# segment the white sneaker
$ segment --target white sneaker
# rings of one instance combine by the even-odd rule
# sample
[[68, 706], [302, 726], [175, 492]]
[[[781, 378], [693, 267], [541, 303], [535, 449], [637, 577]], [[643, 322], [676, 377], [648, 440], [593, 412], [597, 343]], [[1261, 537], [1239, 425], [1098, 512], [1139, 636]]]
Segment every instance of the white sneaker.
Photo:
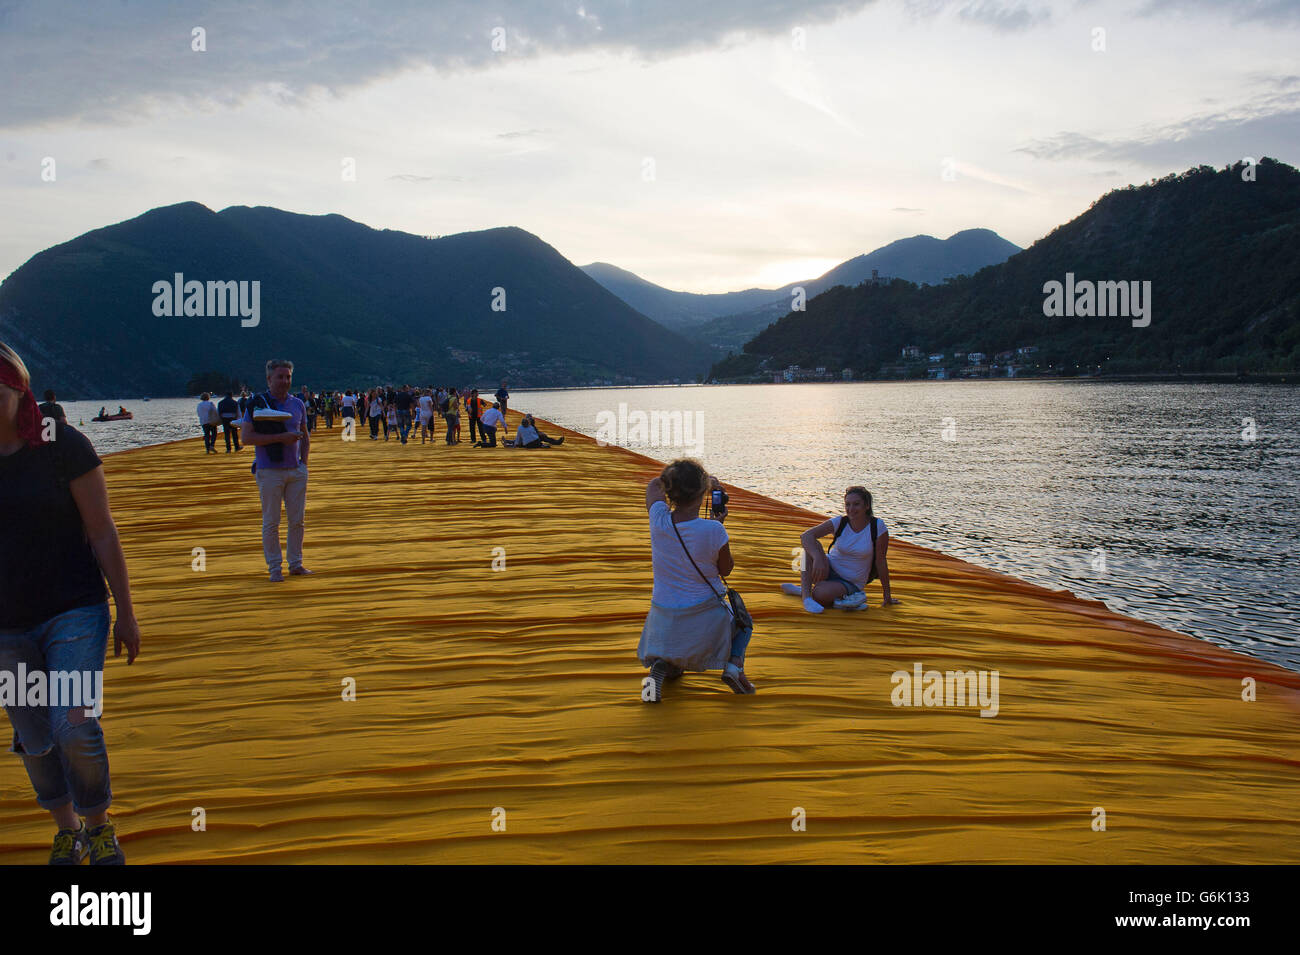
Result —
[[802, 602], [805, 610], [811, 613], [821, 613], [824, 611], [824, 607], [817, 601], [811, 597], [805, 597]]
[[867, 605], [867, 596], [864, 591], [860, 591], [847, 595], [834, 601], [834, 607], [844, 610], [857, 610], [866, 609]]
[[801, 596], [802, 592], [802, 588], [799, 584], [789, 583], [785, 583], [781, 585], [781, 589], [784, 594], [794, 596]]

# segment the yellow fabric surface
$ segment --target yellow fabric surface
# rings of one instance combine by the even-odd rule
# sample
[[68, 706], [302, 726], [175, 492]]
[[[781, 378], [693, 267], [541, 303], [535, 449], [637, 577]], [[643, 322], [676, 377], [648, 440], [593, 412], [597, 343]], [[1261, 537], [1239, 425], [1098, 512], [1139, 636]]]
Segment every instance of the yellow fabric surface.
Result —
[[[135, 665], [110, 657], [106, 669], [106, 731], [120, 838], [130, 863], [543, 862], [950, 862], [1300, 863], [1300, 675], [903, 542], [889, 547], [896, 606], [883, 610], [874, 584], [869, 611], [811, 616], [781, 592], [800, 532], [818, 519], [803, 510], [736, 489], [728, 523], [737, 569], [731, 578], [757, 621], [746, 669], [759, 695], [735, 697], [714, 674], [685, 676], [658, 706], [641, 703], [636, 647], [652, 584], [643, 486], [660, 465], [547, 424], [565, 446], [538, 452], [341, 440], [338, 428], [312, 440], [304, 555], [315, 576], [267, 582], [251, 453], [204, 455], [198, 439], [111, 455], [104, 462], [144, 641]], [[892, 672], [924, 669], [999, 670], [999, 714], [981, 719], [978, 709], [892, 706]], [[44, 863], [54, 831], [16, 756], [0, 757], [0, 863]], [[1242, 677], [1256, 679], [1258, 700], [1242, 701]], [[193, 547], [206, 549], [206, 571], [192, 570]], [[356, 679], [356, 701], [341, 699], [346, 677]], [[191, 828], [195, 808], [206, 811], [206, 832]], [[806, 831], [791, 828], [796, 806], [806, 812]], [[1094, 831], [1094, 808], [1105, 809], [1106, 831]], [[504, 832], [492, 829], [496, 807], [504, 810]]]

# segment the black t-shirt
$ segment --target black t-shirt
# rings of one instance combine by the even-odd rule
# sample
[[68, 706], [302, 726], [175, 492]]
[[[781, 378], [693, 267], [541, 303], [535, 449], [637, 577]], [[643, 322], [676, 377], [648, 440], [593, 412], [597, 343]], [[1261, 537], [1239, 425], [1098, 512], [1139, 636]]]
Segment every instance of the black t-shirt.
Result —
[[217, 405], [218, 414], [223, 420], [232, 421], [242, 416], [240, 410], [238, 402], [232, 397], [228, 397], [222, 399]]
[[398, 411], [409, 411], [412, 405], [413, 397], [411, 393], [407, 391], [399, 391], [396, 396], [395, 401], [395, 406]]
[[66, 419], [66, 415], [64, 409], [58, 404], [54, 402], [43, 402], [39, 404], [38, 409], [42, 417], [49, 417], [57, 419]]
[[60, 421], [55, 425], [55, 440], [37, 447], [27, 446], [10, 455], [0, 457], [0, 497], [4, 515], [0, 523], [0, 629], [30, 629], [68, 610], [104, 602], [108, 596], [102, 573], [86, 536], [80, 513], [67, 484], [102, 464], [86, 436]]

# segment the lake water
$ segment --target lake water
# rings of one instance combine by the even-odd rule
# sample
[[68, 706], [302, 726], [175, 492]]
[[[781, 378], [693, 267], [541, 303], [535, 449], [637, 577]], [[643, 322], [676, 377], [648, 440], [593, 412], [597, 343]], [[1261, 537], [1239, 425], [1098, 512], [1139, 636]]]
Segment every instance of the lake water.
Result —
[[[1300, 670], [1300, 572], [1295, 563], [1300, 494], [1300, 388], [1280, 385], [1138, 384], [1088, 381], [950, 382], [810, 384], [516, 392], [510, 406], [584, 433], [609, 438], [662, 461], [691, 453], [724, 481], [824, 513], [840, 513], [844, 488], [864, 484], [893, 535], [1040, 584], [1100, 600], [1118, 611]], [[69, 403], [65, 409], [101, 452], [199, 434], [193, 399], [120, 401], [137, 414], [130, 424], [95, 424], [88, 420], [104, 402]], [[681, 412], [683, 425], [639, 435], [636, 412]]]

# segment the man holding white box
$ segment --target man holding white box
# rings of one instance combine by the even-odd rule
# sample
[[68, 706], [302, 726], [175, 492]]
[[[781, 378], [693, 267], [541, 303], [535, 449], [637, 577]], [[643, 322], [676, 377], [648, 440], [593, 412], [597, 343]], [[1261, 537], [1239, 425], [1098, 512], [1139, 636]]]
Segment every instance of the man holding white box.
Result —
[[241, 425], [241, 441], [255, 446], [254, 472], [257, 478], [262, 509], [262, 533], [264, 553], [271, 582], [283, 581], [279, 528], [281, 507], [287, 512], [289, 524], [287, 542], [290, 575], [308, 575], [312, 572], [303, 566], [303, 543], [310, 435], [306, 427], [306, 407], [299, 398], [290, 394], [294, 364], [288, 360], [272, 359], [266, 365], [268, 389], [249, 401]]

